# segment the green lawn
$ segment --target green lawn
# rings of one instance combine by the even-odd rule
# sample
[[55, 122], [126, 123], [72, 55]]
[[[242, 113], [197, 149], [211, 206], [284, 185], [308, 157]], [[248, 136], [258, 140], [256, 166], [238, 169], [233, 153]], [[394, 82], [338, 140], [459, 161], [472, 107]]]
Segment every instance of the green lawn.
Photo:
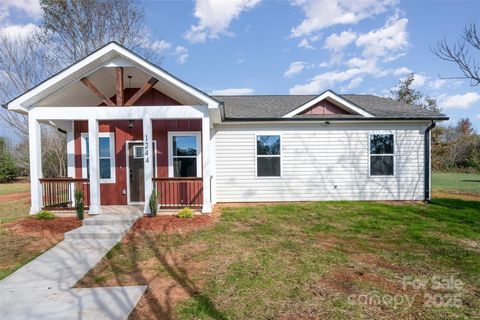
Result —
[[30, 184], [27, 182], [16, 182], [14, 183], [1, 183], [0, 186], [0, 195], [4, 195], [8, 194], [19, 193], [29, 192], [30, 190]]
[[432, 177], [432, 186], [434, 189], [464, 192], [476, 193], [480, 193], [480, 174], [474, 174], [447, 172], [433, 172]]
[[[91, 286], [149, 284], [149, 289], [131, 315], [131, 319], [175, 318], [180, 319], [374, 319], [382, 318], [449, 319], [472, 319], [480, 317], [480, 197], [474, 201], [455, 199], [436, 199], [430, 204], [413, 204], [358, 202], [323, 202], [264, 206], [224, 207], [217, 224], [191, 233], [137, 232], [112, 250], [103, 261], [86, 276], [80, 286]], [[445, 279], [454, 276], [465, 284], [455, 291], [434, 290], [431, 286], [424, 290], [402, 286], [404, 277], [424, 281], [435, 276]], [[414, 302], [410, 308], [406, 302], [395, 307], [391, 304], [367, 305], [358, 302], [361, 295], [392, 298], [408, 296]], [[426, 307], [427, 293], [444, 299], [460, 293], [460, 306]]]

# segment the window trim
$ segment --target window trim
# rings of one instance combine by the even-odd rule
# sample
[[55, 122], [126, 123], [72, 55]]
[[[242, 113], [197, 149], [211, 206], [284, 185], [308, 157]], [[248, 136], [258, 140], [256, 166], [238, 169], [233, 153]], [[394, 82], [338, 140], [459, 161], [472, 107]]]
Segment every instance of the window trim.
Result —
[[173, 153], [173, 137], [180, 136], [195, 136], [198, 150], [196, 157], [197, 159], [196, 163], [197, 165], [197, 173], [196, 177], [202, 177], [202, 156], [201, 131], [169, 131], [167, 135], [168, 137], [168, 178], [174, 178], [174, 174], [173, 161], [174, 158]]
[[[380, 177], [395, 177], [396, 175], [396, 155], [397, 149], [396, 140], [396, 136], [395, 132], [387, 131], [373, 131], [368, 133], [368, 141], [367, 145], [368, 151], [368, 176], [373, 178]], [[370, 146], [371, 140], [371, 136], [373, 136], [374, 135], [393, 135], [393, 149], [394, 149], [392, 154], [371, 154]], [[393, 174], [391, 175], [372, 175], [371, 172], [371, 157], [373, 156], [392, 156], [393, 158]]]
[[[99, 176], [99, 183], [116, 183], [116, 166], [115, 162], [116, 158], [115, 147], [115, 136], [113, 132], [98, 132], [98, 138], [105, 137], [110, 138], [110, 169], [111, 177], [108, 179], [101, 179]], [[81, 133], [81, 145], [82, 167], [82, 177], [87, 178], [88, 176], [86, 162], [87, 162], [86, 149], [87, 149], [86, 144], [86, 138], [88, 137], [88, 133]], [[98, 144], [98, 157], [97, 161], [98, 171], [100, 174], [100, 168], [99, 141]]]
[[[260, 179], [276, 179], [283, 178], [283, 137], [281, 133], [277, 132], [262, 132], [260, 133], [255, 133], [254, 140], [254, 164], [255, 178]], [[278, 155], [258, 155], [257, 152], [257, 137], [259, 136], [279, 136], [280, 138], [280, 154]], [[258, 157], [279, 157], [280, 159], [280, 175], [278, 176], [259, 176], [258, 173], [258, 160], [257, 162]]]

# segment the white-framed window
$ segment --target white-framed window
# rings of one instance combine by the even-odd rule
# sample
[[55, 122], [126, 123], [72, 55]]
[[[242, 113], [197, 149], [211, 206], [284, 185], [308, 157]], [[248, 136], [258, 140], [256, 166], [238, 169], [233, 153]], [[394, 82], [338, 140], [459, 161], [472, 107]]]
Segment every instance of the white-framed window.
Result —
[[202, 162], [201, 155], [201, 132], [195, 131], [190, 132], [168, 132], [168, 145], [169, 177], [201, 177], [202, 172], [201, 167]]
[[[99, 134], [98, 148], [99, 163], [98, 161], [99, 177], [100, 183], [116, 183], [115, 166], [115, 144], [114, 133], [107, 132], [103, 132]], [[82, 160], [82, 178], [89, 178], [90, 159], [89, 154], [89, 140], [88, 133], [82, 133], [81, 138]]]
[[133, 158], [138, 159], [143, 159], [144, 155], [144, 149], [143, 145], [137, 145], [133, 146]]
[[395, 172], [395, 137], [393, 133], [369, 133], [369, 176], [394, 176]]
[[281, 136], [277, 134], [263, 134], [261, 135], [256, 135], [255, 139], [256, 143], [256, 173], [257, 177], [281, 177]]

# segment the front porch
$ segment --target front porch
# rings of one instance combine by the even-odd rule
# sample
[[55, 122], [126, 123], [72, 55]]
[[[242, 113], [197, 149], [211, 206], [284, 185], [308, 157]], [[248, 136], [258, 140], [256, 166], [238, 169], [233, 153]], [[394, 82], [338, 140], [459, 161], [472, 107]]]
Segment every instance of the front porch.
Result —
[[[210, 178], [210, 162], [208, 158], [210, 144], [209, 121], [201, 107], [181, 106], [157, 106], [156, 108], [146, 107], [138, 107], [118, 110], [114, 113], [107, 112], [106, 107], [85, 107], [85, 113], [100, 113], [102, 119], [79, 119], [81, 114], [69, 113], [71, 119], [60, 118], [55, 114], [66, 114], [55, 110], [60, 107], [43, 108], [31, 111], [29, 120], [31, 129], [30, 143], [32, 158], [31, 182], [32, 186], [32, 199], [31, 214], [43, 209], [55, 211], [60, 210], [74, 210], [75, 205], [74, 190], [83, 191], [85, 207], [91, 215], [101, 213], [109, 206], [129, 206], [134, 205], [141, 208], [143, 213], [150, 213], [148, 202], [154, 188], [158, 193], [158, 210], [170, 210], [188, 207], [199, 210], [203, 213], [211, 213]], [[56, 125], [66, 132], [67, 144], [68, 177], [42, 178], [41, 166], [40, 122]], [[138, 119], [127, 118], [128, 113], [137, 115], [139, 111], [152, 116]], [[171, 114], [172, 118], [155, 117], [155, 113], [159, 113], [162, 109], [164, 114]], [[182, 118], [178, 119], [178, 111], [182, 114]]]

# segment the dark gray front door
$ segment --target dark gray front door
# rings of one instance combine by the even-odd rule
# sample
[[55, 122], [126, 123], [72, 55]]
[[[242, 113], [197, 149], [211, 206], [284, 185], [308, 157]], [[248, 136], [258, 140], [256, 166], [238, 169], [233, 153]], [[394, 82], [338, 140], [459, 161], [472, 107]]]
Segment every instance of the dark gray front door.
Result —
[[143, 147], [143, 142], [137, 143], [129, 143], [129, 182], [130, 202], [144, 202], [144, 170]]

